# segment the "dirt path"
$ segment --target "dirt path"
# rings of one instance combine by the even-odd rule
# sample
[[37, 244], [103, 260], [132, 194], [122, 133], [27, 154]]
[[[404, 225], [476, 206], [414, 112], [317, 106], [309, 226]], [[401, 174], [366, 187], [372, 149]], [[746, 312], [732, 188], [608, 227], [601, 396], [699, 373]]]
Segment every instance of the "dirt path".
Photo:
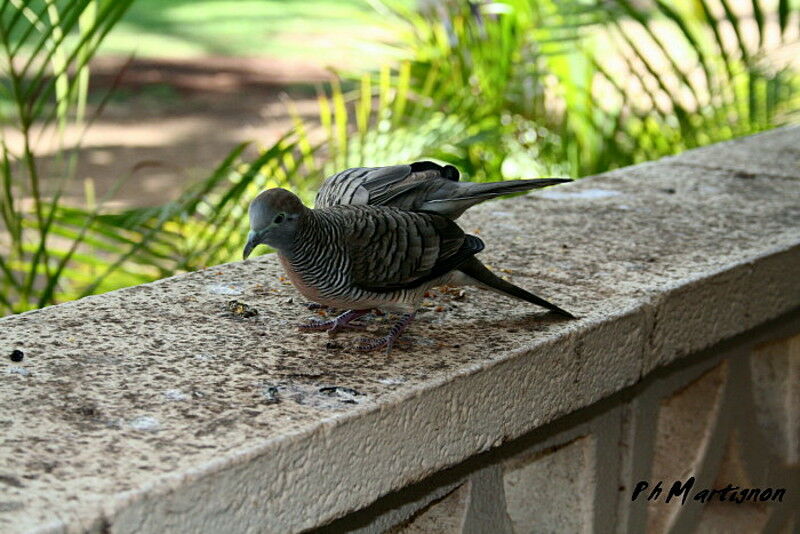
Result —
[[[210, 57], [199, 60], [137, 60], [125, 71], [109, 105], [84, 135], [75, 180], [67, 189], [70, 201], [80, 201], [83, 196], [83, 179], [92, 178], [99, 198], [120, 177], [128, 176], [137, 165], [143, 162], [155, 163], [135, 172], [114, 198], [112, 206], [140, 206], [161, 203], [176, 196], [185, 184], [208, 175], [239, 142], [255, 141], [251, 153], [259, 146], [269, 145], [290, 128], [291, 119], [280, 97], [284, 93], [293, 100], [302, 115], [313, 118], [316, 112], [314, 85], [330, 78], [330, 72], [317, 66], [264, 58], [234, 58]], [[92, 101], [112, 85], [125, 61], [117, 58], [101, 58], [92, 65]], [[52, 138], [39, 146], [39, 154], [52, 153]], [[66, 132], [69, 140], [80, 136], [76, 128]], [[48, 174], [58, 175], [51, 161]]]

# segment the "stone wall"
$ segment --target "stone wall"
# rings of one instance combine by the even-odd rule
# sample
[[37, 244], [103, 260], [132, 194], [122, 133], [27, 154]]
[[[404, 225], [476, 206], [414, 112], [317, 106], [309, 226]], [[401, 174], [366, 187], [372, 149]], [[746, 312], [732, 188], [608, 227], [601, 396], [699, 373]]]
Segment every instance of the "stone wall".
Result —
[[[473, 209], [459, 222], [488, 243], [480, 257], [501, 274], [580, 316], [575, 322], [557, 319], [536, 308], [473, 289], [434, 293], [392, 356], [352, 352], [354, 335], [299, 334], [293, 326], [311, 315], [270, 256], [220, 266], [0, 320], [0, 352], [24, 351], [23, 362], [0, 362], [0, 532], [294, 532], [316, 528], [333, 532], [642, 532], [731, 530], [789, 532], [799, 524], [800, 451], [800, 128], [789, 128], [717, 145]], [[724, 489], [728, 484], [761, 491], [742, 504], [692, 499], [703, 489]], [[685, 483], [695, 477], [687, 503], [664, 502], [675, 480]], [[370, 334], [386, 331], [390, 318], [370, 316]], [[647, 502], [659, 480], [664, 482], [661, 497]], [[783, 487], [782, 503], [772, 498]]]

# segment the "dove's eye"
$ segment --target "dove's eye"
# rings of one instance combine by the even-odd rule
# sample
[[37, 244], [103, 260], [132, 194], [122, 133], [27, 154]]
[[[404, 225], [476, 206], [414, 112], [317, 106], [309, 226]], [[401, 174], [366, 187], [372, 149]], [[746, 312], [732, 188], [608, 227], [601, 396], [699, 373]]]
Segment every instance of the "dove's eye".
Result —
[[284, 214], [278, 214], [274, 219], [273, 223], [274, 222], [276, 224], [280, 224], [284, 219]]

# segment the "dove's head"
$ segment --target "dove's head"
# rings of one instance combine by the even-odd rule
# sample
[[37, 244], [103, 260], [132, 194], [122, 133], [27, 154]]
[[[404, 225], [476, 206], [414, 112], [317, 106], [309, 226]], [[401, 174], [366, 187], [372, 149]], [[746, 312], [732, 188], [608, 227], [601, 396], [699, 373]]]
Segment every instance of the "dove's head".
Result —
[[251, 202], [249, 208], [250, 230], [242, 256], [246, 259], [257, 245], [266, 244], [278, 250], [289, 250], [292, 245], [301, 217], [307, 209], [296, 195], [284, 189], [274, 188], [262, 192]]

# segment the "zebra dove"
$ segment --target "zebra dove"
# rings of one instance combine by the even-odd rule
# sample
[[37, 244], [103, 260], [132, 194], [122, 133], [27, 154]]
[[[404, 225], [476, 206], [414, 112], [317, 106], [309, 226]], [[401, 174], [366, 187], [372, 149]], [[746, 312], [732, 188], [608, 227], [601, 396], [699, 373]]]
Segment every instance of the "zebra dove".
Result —
[[[437, 213], [452, 220], [461, 216], [465, 210], [476, 204], [498, 196], [573, 181], [569, 179], [557, 178], [521, 180], [487, 183], [459, 182], [459, 171], [451, 165], [442, 166], [427, 160], [404, 165], [368, 168], [352, 168], [332, 176], [323, 183], [316, 197], [315, 208], [342, 205], [379, 205], [392, 206], [407, 210]], [[502, 294], [511, 295], [541, 306], [566, 317], [574, 318], [571, 314], [548, 302], [494, 275], [476, 258], [471, 258], [462, 271], [468, 271], [471, 278], [481, 283], [477, 286]]]
[[338, 205], [379, 205], [394, 206], [405, 210], [434, 212], [454, 220], [473, 205], [498, 196], [573, 181], [562, 178], [531, 179], [486, 183], [460, 182], [458, 169], [449, 165], [441, 166], [428, 160], [404, 165], [381, 167], [347, 169], [326, 179], [315, 198], [315, 208], [323, 208]]
[[475, 285], [528, 301], [569, 317], [569, 313], [492, 274], [473, 256], [484, 248], [484, 243], [477, 237], [465, 234], [453, 221], [433, 213], [413, 212], [385, 206], [337, 206], [321, 209], [309, 209], [293, 194], [283, 188], [265, 190], [250, 203], [249, 214], [251, 227], [243, 253], [245, 259], [258, 244], [265, 244], [277, 249], [279, 259], [290, 280], [302, 295], [316, 303], [348, 311], [329, 321], [317, 321], [300, 327], [305, 330], [327, 330], [331, 333], [353, 326], [350, 322], [374, 308], [404, 313], [386, 336], [358, 344], [358, 350], [372, 350], [385, 347], [388, 352], [413, 319], [426, 291], [438, 285]]

